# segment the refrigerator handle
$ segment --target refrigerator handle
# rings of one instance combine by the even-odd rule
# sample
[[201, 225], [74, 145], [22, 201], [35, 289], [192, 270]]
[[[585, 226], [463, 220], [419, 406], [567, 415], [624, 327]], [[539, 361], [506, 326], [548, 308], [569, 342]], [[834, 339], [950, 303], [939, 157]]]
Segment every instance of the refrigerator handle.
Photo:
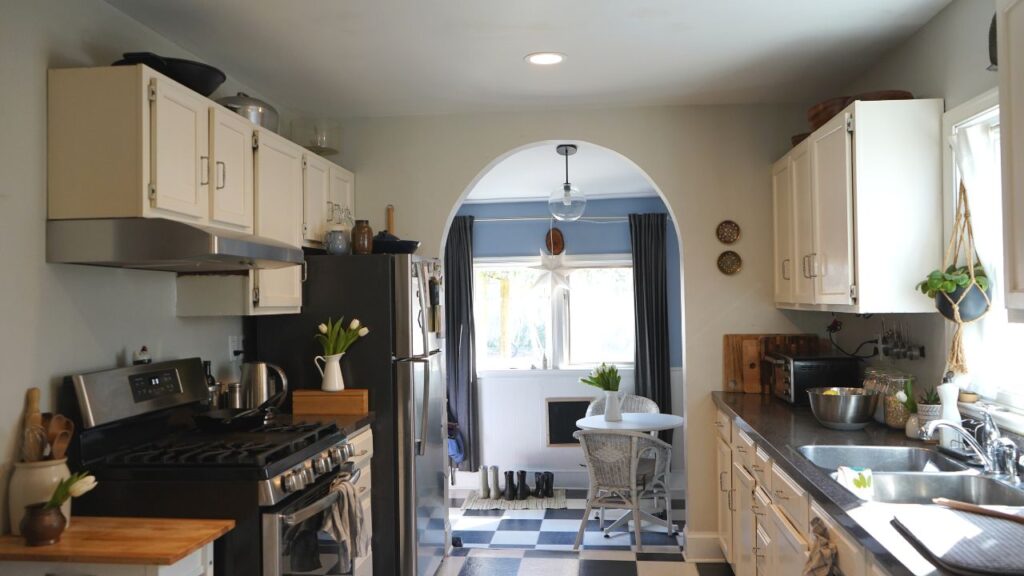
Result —
[[420, 305], [418, 322], [422, 331], [423, 341], [423, 348], [422, 353], [426, 354], [430, 352], [430, 327], [428, 315], [429, 305], [428, 293], [429, 285], [427, 267], [426, 263], [421, 262], [416, 264], [417, 271], [418, 297]]
[[431, 359], [418, 359], [413, 361], [422, 364], [424, 369], [423, 390], [423, 395], [421, 413], [421, 425], [418, 437], [415, 441], [417, 456], [424, 456], [426, 449], [429, 412]]

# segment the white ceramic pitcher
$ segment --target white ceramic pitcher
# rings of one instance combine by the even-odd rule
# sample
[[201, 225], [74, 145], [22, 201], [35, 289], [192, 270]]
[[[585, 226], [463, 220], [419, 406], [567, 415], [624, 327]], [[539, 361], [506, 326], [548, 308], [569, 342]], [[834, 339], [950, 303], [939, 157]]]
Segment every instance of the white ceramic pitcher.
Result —
[[[344, 354], [343, 352], [338, 354], [323, 356], [315, 356], [314, 363], [322, 377], [322, 381], [321, 390], [331, 392], [343, 391], [345, 387], [340, 366], [340, 361]], [[323, 366], [319, 363], [323, 361]]]
[[621, 411], [621, 397], [618, 391], [605, 391], [605, 408], [604, 419], [608, 422], [618, 422], [622, 420]]

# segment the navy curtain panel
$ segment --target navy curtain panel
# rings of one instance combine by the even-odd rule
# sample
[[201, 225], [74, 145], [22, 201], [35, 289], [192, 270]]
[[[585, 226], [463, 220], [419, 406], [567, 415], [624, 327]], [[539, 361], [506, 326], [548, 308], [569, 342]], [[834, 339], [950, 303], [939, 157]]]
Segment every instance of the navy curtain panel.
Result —
[[[629, 214], [629, 222], [633, 268], [635, 321], [635, 378], [636, 394], [655, 401], [663, 413], [671, 413], [670, 361], [669, 355], [666, 247], [667, 214]], [[671, 442], [672, 431], [664, 431], [659, 435], [665, 442]]]
[[459, 466], [460, 470], [475, 471], [479, 466], [479, 440], [477, 398], [477, 379], [475, 357], [475, 336], [473, 312], [473, 216], [459, 216], [454, 219], [449, 232], [444, 255], [447, 389], [450, 414], [457, 424], [464, 443], [464, 460]]

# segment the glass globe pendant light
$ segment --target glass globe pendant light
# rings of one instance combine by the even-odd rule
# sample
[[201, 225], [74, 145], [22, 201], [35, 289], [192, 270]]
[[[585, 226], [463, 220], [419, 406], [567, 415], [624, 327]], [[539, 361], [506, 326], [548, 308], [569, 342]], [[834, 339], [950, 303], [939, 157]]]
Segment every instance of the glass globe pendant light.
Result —
[[557, 153], [565, 158], [565, 182], [553, 191], [548, 201], [549, 210], [553, 217], [560, 221], [574, 221], [579, 219], [583, 214], [586, 204], [586, 198], [578, 187], [572, 185], [569, 180], [568, 169], [568, 157], [577, 152], [577, 146], [572, 144], [561, 144], [556, 147]]

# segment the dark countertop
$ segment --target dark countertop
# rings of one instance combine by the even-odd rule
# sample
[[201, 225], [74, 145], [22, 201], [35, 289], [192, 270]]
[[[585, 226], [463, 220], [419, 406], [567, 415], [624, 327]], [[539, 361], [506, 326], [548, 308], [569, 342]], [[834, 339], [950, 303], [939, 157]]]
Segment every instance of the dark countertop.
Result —
[[329, 414], [321, 415], [288, 415], [292, 422], [334, 422], [339, 428], [344, 435], [348, 436], [365, 426], [372, 424], [375, 419], [375, 413], [371, 411], [362, 414], [344, 415]]
[[921, 441], [908, 439], [903, 430], [895, 430], [883, 425], [874, 423], [860, 431], [841, 431], [825, 428], [817, 422], [808, 406], [792, 406], [774, 397], [742, 393], [712, 392], [713, 402], [725, 413], [766, 452], [772, 457], [773, 466], [778, 466], [795, 481], [839, 524], [873, 556], [876, 562], [895, 576], [909, 576], [947, 573], [928, 564], [913, 551], [914, 570], [908, 569], [888, 548], [899, 548], [900, 556], [907, 560], [909, 543], [895, 532], [885, 534], [876, 527], [870, 532], [849, 514], [855, 509], [863, 509], [864, 502], [833, 480], [828, 472], [817, 467], [797, 452], [798, 447], [806, 445], [864, 445], [932, 447]]

